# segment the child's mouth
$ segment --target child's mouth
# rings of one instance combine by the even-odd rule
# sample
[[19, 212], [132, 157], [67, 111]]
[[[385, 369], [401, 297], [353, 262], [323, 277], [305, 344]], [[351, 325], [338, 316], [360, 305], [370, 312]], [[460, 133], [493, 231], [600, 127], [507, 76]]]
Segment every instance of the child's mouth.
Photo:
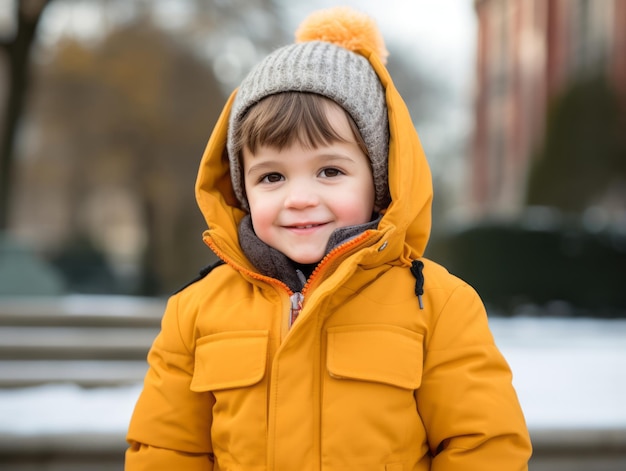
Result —
[[303, 230], [310, 229], [318, 227], [325, 225], [325, 223], [310, 223], [306, 224], [298, 224], [287, 226], [289, 229], [298, 230]]

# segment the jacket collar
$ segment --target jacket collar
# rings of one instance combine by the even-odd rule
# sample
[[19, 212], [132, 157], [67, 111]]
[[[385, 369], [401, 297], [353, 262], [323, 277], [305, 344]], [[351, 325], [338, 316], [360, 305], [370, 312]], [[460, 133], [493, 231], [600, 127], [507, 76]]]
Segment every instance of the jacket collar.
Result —
[[[279, 280], [286, 284], [293, 292], [300, 292], [303, 288], [306, 281], [298, 273], [298, 265], [281, 252], [271, 247], [259, 239], [254, 231], [250, 215], [246, 215], [241, 221], [238, 228], [239, 244], [245, 256], [262, 275], [268, 276]], [[325, 250], [325, 255], [336, 247], [369, 229], [375, 229], [380, 221], [380, 216], [371, 221], [363, 224], [336, 229], [332, 234]]]

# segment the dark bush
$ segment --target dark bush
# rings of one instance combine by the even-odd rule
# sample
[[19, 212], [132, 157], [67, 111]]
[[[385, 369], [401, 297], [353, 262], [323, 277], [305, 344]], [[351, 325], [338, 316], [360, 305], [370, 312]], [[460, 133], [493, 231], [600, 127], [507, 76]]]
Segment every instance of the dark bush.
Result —
[[608, 230], [592, 233], [578, 226], [561, 224], [541, 229], [528, 227], [521, 223], [486, 223], [482, 225], [435, 237], [427, 252], [427, 256], [445, 265], [450, 271], [475, 287], [487, 305], [504, 314], [511, 314], [524, 304], [546, 305], [555, 301], [566, 302], [571, 308], [571, 314], [602, 317], [626, 317], [626, 234]]

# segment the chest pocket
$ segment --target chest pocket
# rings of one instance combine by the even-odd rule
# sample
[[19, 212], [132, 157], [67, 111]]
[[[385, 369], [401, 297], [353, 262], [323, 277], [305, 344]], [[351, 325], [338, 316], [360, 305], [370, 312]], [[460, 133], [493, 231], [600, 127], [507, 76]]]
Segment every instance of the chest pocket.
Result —
[[190, 387], [191, 390], [196, 392], [211, 391], [246, 387], [258, 383], [265, 375], [268, 351], [268, 343], [269, 333], [265, 331], [234, 331], [208, 335], [197, 340], [196, 347], [194, 373]]
[[336, 379], [348, 379], [381, 383], [405, 389], [414, 390], [420, 388], [423, 366], [423, 335], [397, 326], [389, 325], [354, 325], [328, 328], [327, 366], [330, 376]]

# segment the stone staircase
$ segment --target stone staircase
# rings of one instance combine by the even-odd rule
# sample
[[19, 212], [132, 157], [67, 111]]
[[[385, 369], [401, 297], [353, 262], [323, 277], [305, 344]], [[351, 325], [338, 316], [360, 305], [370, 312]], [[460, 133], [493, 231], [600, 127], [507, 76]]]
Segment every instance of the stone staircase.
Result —
[[158, 330], [164, 305], [163, 301], [115, 298], [108, 300], [98, 297], [87, 302], [87, 298], [80, 297], [74, 299], [22, 300], [0, 301], [0, 388], [24, 387], [50, 383], [67, 382], [86, 387], [111, 386], [141, 381], [146, 369], [146, 354]]
[[[20, 299], [0, 298], [0, 390], [19, 393], [34, 387], [49, 385], [70, 385], [86, 389], [119, 387], [140, 384], [147, 369], [146, 354], [158, 331], [165, 304], [165, 300], [106, 296], [70, 296], [63, 297]], [[0, 433], [0, 469], [7, 471], [62, 470], [67, 471], [110, 471], [123, 469], [124, 433], [82, 433], [61, 431], [53, 433], [22, 434]]]

